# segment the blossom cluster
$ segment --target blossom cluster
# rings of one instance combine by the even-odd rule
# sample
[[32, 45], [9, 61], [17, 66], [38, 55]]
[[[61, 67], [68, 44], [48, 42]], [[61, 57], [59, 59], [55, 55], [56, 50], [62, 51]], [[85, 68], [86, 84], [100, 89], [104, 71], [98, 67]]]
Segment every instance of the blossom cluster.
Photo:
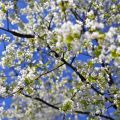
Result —
[[[10, 118], [30, 120], [35, 119], [55, 119], [62, 114], [66, 115], [69, 113], [73, 114], [77, 112], [78, 113], [87, 114], [91, 120], [91, 118], [99, 119], [99, 117], [108, 118], [112, 119], [113, 116], [115, 119], [119, 118], [120, 106], [120, 86], [120, 34], [119, 36], [120, 31], [118, 23], [120, 22], [118, 11], [119, 9], [119, 1], [115, 0], [94, 1], [90, 0], [28, 0], [30, 1], [22, 0], [17, 0], [13, 1], [1, 1], [0, 4], [0, 25], [0, 47], [4, 49], [1, 50], [0, 63], [0, 97], [7, 97], [12, 96], [12, 102], [10, 106], [11, 107], [4, 111], [4, 103], [0, 109], [0, 118], [3, 119], [3, 116]], [[111, 107], [115, 108], [115, 112], [109, 113]]]

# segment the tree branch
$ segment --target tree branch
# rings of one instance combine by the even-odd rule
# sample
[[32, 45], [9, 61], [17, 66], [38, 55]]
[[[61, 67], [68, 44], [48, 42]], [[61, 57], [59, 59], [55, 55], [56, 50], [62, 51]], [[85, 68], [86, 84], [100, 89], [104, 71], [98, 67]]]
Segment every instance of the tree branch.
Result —
[[[111, 74], [108, 70], [105, 70], [107, 74], [109, 77], [109, 81], [108, 82], [109, 86], [113, 85], [114, 83], [114, 81]], [[102, 64], [102, 68], [103, 67], [107, 66], [106, 65], [103, 60], [101, 66]]]
[[[45, 100], [42, 99], [37, 97], [33, 97], [22, 92], [21, 94], [24, 95], [24, 96], [29, 98], [32, 99], [36, 100], [41, 102], [49, 107], [54, 108], [52, 109], [60, 110], [60, 108], [50, 103], [45, 101]], [[110, 120], [114, 120], [114, 119], [108, 116], [100, 114], [95, 113], [95, 116], [99, 116], [103, 118], [109, 119]], [[83, 114], [90, 115], [90, 112], [77, 111], [73, 111], [73, 113]]]
[[10, 33], [15, 36], [17, 37], [26, 38], [35, 38], [35, 35], [29, 34], [24, 34], [13, 31], [5, 29], [5, 28], [0, 27], [0, 29]]
[[22, 92], [21, 94], [25, 96], [26, 97], [33, 99], [34, 99], [41, 102], [54, 109], [59, 110], [59, 107], [56, 106], [49, 103], [42, 99], [37, 97], [33, 97]]
[[[103, 95], [105, 94], [101, 92], [91, 84], [88, 82], [87, 81], [85, 77], [77, 71], [77, 68], [73, 66], [69, 63], [63, 58], [60, 58], [60, 59], [63, 63], [71, 68], [79, 77], [83, 83], [88, 84], [90, 85], [91, 89], [97, 93], [98, 95], [104, 96], [105, 99], [111, 103], [113, 104], [113, 101], [110, 101], [109, 98], [108, 98], [105, 96]], [[54, 53], [55, 57], [58, 58], [61, 56], [55, 51], [50, 48], [49, 44], [47, 44], [48, 49], [49, 48], [52, 53]], [[117, 109], [117, 107], [114, 103], [113, 107], [116, 109]]]
[[[48, 71], [41, 74], [37, 77], [33, 80], [37, 80], [41, 77], [52, 72], [53, 71], [64, 65], [64, 63], [61, 64], [54, 68]], [[21, 87], [14, 92], [9, 94], [9, 95], [1, 97], [4, 98], [2, 99], [10, 97], [17, 93], [18, 92], [19, 92], [25, 88], [21, 88]], [[32, 82], [31, 83], [25, 86], [25, 87], [30, 86]], [[2, 76], [5, 77], [7, 76]], [[1, 75], [0, 77], [2, 77]], [[10, 77], [9, 75], [8, 77]], [[16, 75], [16, 77], [17, 77], [17, 76]]]
[[[95, 116], [99, 116], [103, 118], [110, 119], [108, 120], [113, 120], [115, 119], [109, 116], [104, 115], [95, 113]], [[90, 112], [86, 112], [78, 111], [74, 111], [77, 113], [83, 114], [90, 115]]]

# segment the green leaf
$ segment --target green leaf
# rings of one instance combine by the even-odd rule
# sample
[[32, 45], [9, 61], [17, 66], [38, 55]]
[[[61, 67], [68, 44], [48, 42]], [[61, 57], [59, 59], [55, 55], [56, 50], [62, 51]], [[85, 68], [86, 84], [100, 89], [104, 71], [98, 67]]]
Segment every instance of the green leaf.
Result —
[[117, 98], [116, 103], [117, 107], [120, 108], [120, 98]]
[[33, 89], [29, 87], [29, 88], [26, 89], [26, 90], [28, 93], [29, 94], [33, 93]]
[[84, 105], [84, 108], [87, 109], [88, 103], [89, 105], [88, 101], [84, 100], [80, 100], [80, 104]]
[[1, 6], [3, 12], [6, 13], [8, 11], [5, 9], [5, 5], [3, 3]]
[[70, 89], [69, 92], [73, 95], [75, 90], [74, 89]]
[[90, 82], [96, 82], [96, 79], [94, 77], [90, 76], [86, 79]]
[[111, 54], [113, 58], [118, 57], [120, 56], [120, 53], [117, 53], [115, 49], [114, 51], [111, 52]]
[[24, 81], [26, 85], [29, 85], [30, 84], [30, 80], [29, 79], [25, 79], [25, 81]]
[[74, 33], [73, 36], [75, 38], [80, 38], [80, 35], [78, 33]]
[[95, 17], [94, 15], [91, 15], [87, 17], [92, 20], [96, 18]]
[[91, 61], [88, 62], [88, 67], [90, 68], [95, 64]]
[[76, 88], [76, 89], [80, 89], [83, 84], [84, 83], [81, 82], [77, 83]]
[[68, 35], [65, 41], [66, 41], [67, 44], [71, 43], [74, 39], [75, 38], [71, 35]]
[[69, 2], [67, 1], [61, 1], [59, 4], [60, 9], [61, 7], [62, 12], [65, 12], [66, 10], [69, 6]]
[[72, 109], [73, 105], [72, 106], [73, 101], [71, 100], [67, 101], [66, 103], [61, 106], [61, 110], [65, 112], [66, 112]]
[[99, 46], [98, 47], [94, 52], [94, 54], [97, 56], [95, 57], [99, 57], [99, 56], [101, 53], [102, 48], [103, 47]]
[[8, 84], [6, 87], [6, 93], [8, 93], [8, 91], [10, 88], [10, 86]]

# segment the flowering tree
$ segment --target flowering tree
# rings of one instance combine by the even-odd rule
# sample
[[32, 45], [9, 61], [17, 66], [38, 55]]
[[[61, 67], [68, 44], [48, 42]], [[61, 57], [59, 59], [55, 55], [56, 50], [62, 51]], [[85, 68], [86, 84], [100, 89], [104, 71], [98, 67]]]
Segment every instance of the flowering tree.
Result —
[[73, 114], [75, 119], [79, 119], [79, 115], [86, 115], [89, 120], [96, 120], [103, 119], [116, 120], [120, 118], [120, 34], [119, 36], [120, 30], [119, 26], [120, 20], [120, 0], [12, 0], [5, 0], [0, 2], [0, 30], [1, 34], [0, 39], [1, 45], [4, 46], [0, 61], [0, 93], [1, 99], [4, 99], [12, 97], [12, 102], [10, 108], [6, 109], [4, 103], [0, 108], [0, 117], [2, 118], [6, 117], [27, 120], [35, 120], [42, 119], [48, 120], [60, 118], [65, 120], [67, 114]]

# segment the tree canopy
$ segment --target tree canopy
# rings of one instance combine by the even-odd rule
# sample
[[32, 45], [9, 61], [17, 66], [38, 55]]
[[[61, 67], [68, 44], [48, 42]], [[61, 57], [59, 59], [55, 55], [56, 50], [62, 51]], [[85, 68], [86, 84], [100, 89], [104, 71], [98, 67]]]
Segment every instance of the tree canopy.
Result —
[[12, 99], [11, 105], [7, 108], [5, 107], [7, 103], [3, 102], [0, 107], [0, 119], [7, 117], [9, 119], [36, 120], [40, 119], [45, 120], [55, 120], [57, 119], [64, 120], [68, 118], [71, 120], [79, 120], [80, 119], [79, 115], [85, 115], [86, 119], [93, 120], [120, 120], [120, 33], [120, 0], [5, 0], [0, 2], [0, 48], [2, 52], [0, 60], [0, 99]]

